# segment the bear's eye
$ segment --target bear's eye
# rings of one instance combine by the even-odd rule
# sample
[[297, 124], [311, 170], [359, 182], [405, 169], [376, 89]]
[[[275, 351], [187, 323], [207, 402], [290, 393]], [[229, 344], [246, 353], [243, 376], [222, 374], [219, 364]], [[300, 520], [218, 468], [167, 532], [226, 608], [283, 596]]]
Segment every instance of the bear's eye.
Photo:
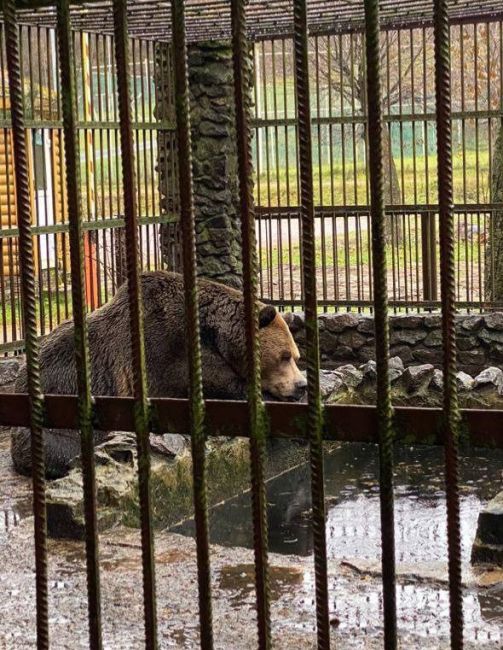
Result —
[[287, 352], [283, 354], [281, 358], [283, 362], [289, 362], [292, 358], [292, 354], [289, 352]]

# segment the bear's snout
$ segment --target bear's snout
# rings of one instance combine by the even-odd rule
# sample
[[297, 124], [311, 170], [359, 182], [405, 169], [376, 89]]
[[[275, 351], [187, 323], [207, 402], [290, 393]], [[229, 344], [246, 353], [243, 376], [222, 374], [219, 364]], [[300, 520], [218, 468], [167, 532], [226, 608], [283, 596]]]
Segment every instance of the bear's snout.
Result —
[[306, 378], [303, 377], [297, 381], [295, 385], [295, 398], [296, 400], [300, 400], [305, 394], [307, 389], [307, 382]]

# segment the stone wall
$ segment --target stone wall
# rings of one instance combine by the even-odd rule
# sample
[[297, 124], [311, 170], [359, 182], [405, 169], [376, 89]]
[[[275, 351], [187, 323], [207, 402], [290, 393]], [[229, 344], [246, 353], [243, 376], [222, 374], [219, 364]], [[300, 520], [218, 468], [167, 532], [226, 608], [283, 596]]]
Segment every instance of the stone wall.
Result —
[[[196, 237], [199, 275], [236, 287], [241, 288], [241, 263], [237, 142], [235, 121], [232, 54], [230, 42], [223, 41], [202, 43], [190, 46], [188, 56], [193, 162], [194, 202], [196, 225]], [[176, 185], [177, 170], [176, 163], [176, 147], [173, 136], [167, 134], [159, 139], [158, 155], [162, 206], [163, 213], [177, 213]], [[156, 77], [157, 89], [156, 116], [175, 120], [172, 87], [171, 60], [168, 53], [159, 51], [157, 58], [158, 73]], [[162, 226], [161, 231], [161, 245], [168, 268], [173, 268], [180, 235], [173, 226]]]
[[[374, 347], [374, 321], [372, 317], [353, 313], [330, 313], [319, 316], [321, 359], [322, 367], [329, 369], [348, 364], [363, 363], [375, 358]], [[473, 376], [490, 366], [503, 367], [503, 312], [494, 312], [483, 315], [458, 315], [456, 321], [458, 352], [458, 368]], [[440, 369], [442, 363], [442, 343], [441, 316], [437, 314], [419, 315], [418, 314], [390, 316], [390, 353], [392, 357], [400, 357], [405, 365], [430, 364]], [[296, 313], [291, 328], [300, 348], [302, 348], [305, 334], [303, 314]]]

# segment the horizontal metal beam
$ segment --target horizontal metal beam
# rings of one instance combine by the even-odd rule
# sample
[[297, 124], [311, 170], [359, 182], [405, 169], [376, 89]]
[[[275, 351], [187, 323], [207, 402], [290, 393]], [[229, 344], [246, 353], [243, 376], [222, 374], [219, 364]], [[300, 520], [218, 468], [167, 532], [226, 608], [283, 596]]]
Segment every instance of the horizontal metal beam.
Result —
[[[125, 220], [122, 218], [113, 218], [111, 219], [102, 219], [82, 222], [82, 228], [86, 231], [92, 231], [108, 229], [121, 228], [125, 226]], [[59, 223], [47, 226], [40, 226], [32, 225], [31, 232], [33, 236], [69, 232], [69, 223]], [[146, 226], [160, 224], [178, 223], [178, 215], [170, 214], [165, 215], [144, 217], [138, 219], [139, 225]], [[5, 229], [0, 229], [0, 239], [14, 238], [19, 236], [19, 232], [18, 228], [7, 228]]]
[[[315, 212], [317, 217], [325, 217], [329, 218], [334, 217], [359, 216], [368, 216], [370, 211], [370, 206], [363, 204], [355, 205], [333, 205], [315, 206]], [[300, 207], [296, 205], [287, 206], [284, 205], [280, 206], [255, 206], [256, 216], [262, 219], [271, 218], [284, 218], [289, 219], [295, 214], [300, 212]], [[438, 204], [388, 204], [385, 209], [388, 214], [400, 214], [407, 213], [413, 215], [438, 212]], [[503, 203], [460, 203], [454, 204], [454, 212], [461, 215], [467, 214], [486, 213], [490, 213], [497, 210], [503, 210]]]
[[[377, 415], [375, 406], [347, 405], [329, 405], [324, 408], [324, 440], [336, 441], [377, 443]], [[439, 408], [397, 407], [394, 413], [395, 441], [408, 444], [442, 445], [443, 441], [442, 435], [443, 411]], [[462, 419], [462, 435], [464, 444], [478, 447], [503, 448], [503, 410], [466, 409], [461, 411]], [[208, 434], [212, 436], [249, 437], [249, 421], [246, 402], [206, 400], [206, 421]], [[307, 435], [307, 404], [268, 402], [266, 407], [270, 428], [270, 436], [276, 438], [305, 439]], [[94, 402], [94, 428], [101, 430], [134, 431], [134, 399], [127, 397], [95, 397]], [[189, 402], [184, 399], [153, 398], [149, 400], [151, 429], [155, 433], [187, 433], [189, 426]], [[44, 399], [44, 426], [48, 428], [76, 429], [78, 425], [78, 405], [76, 396], [46, 395]], [[0, 426], [24, 427], [29, 425], [28, 395], [22, 394], [0, 394]]]

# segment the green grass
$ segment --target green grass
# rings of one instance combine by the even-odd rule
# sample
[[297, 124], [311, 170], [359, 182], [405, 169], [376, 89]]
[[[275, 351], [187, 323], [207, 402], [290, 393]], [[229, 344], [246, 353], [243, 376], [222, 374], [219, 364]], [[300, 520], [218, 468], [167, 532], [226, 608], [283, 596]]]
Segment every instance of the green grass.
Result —
[[[351, 160], [347, 161], [344, 167], [340, 161], [334, 160], [333, 166], [328, 163], [313, 166], [314, 194], [315, 205], [332, 205], [332, 191], [335, 205], [368, 204], [366, 167], [358, 161], [355, 169]], [[411, 156], [395, 160], [399, 183], [402, 191], [400, 196], [394, 196], [394, 203], [416, 204], [437, 203], [437, 155], [430, 155], [426, 158], [417, 156], [416, 160]], [[472, 202], [489, 202], [489, 150], [481, 150], [478, 154], [474, 151], [466, 151], [464, 158], [460, 151], [453, 156], [454, 199], [456, 203]], [[256, 180], [255, 197], [258, 205], [283, 206], [298, 204], [296, 170], [292, 166], [288, 171], [284, 167], [277, 169], [271, 169], [269, 175], [264, 170]]]

